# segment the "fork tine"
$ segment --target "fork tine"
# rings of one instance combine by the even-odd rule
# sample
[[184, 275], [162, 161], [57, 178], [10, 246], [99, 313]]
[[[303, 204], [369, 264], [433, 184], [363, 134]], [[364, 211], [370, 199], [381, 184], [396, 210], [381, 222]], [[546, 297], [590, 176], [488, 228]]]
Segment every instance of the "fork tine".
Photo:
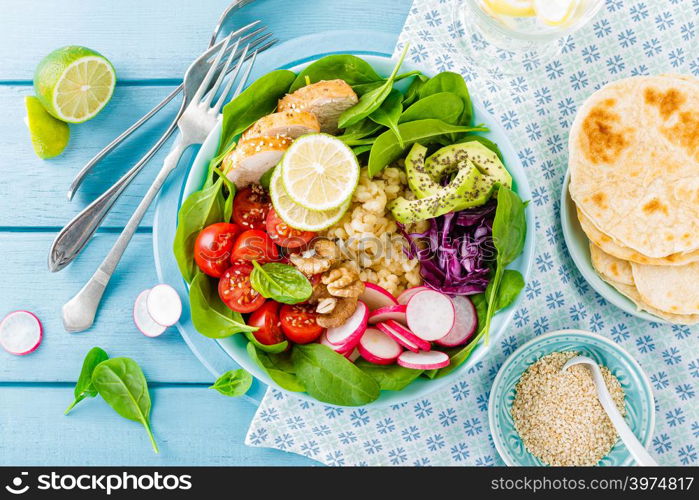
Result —
[[[238, 39], [231, 50], [226, 62], [218, 72], [218, 76], [214, 84], [208, 92], [203, 101], [206, 106], [209, 106], [213, 98], [216, 94], [223, 81], [225, 78], [232, 61], [238, 50], [240, 40]], [[240, 57], [244, 57], [244, 53], [243, 55]]]
[[225, 52], [226, 47], [230, 41], [231, 37], [229, 36], [216, 46], [219, 50], [215, 59], [197, 90], [195, 94], [192, 98], [192, 102], [199, 102], [204, 94], [207, 90], [212, 79]]
[[[264, 32], [267, 28], [264, 26], [238, 39], [241, 44], [260, 34]], [[255, 46], [262, 41], [272, 36], [272, 33], [266, 33], [250, 43], [251, 46]], [[208, 59], [201, 55], [200, 60], [203, 65], [208, 65], [213, 64]], [[216, 73], [214, 74], [214, 78], [218, 77], [221, 67], [222, 66], [216, 67]], [[234, 56], [233, 60], [235, 63], [238, 59]], [[230, 48], [227, 48], [226, 51], [230, 50]]]
[[245, 61], [247, 57], [247, 53], [250, 47], [249, 44], [244, 47], [237, 64], [224, 89], [216, 103], [212, 108], [213, 111], [217, 113], [219, 111], [239, 73], [241, 68]]
[[255, 62], [258, 51], [256, 49], [252, 54], [249, 65], [248, 66], [240, 81], [240, 82], [233, 95], [233, 98], [237, 97], [242, 91], [251, 72], [253, 66]]

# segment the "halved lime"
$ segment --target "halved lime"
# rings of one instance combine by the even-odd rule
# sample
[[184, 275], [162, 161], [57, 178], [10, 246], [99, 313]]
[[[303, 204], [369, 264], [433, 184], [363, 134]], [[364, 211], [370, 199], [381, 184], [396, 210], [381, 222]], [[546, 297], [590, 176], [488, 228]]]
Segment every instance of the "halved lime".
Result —
[[359, 177], [359, 165], [353, 151], [340, 140], [330, 135], [318, 133], [300, 137], [288, 149], [280, 163], [283, 185], [286, 192], [294, 202], [310, 210], [325, 211], [340, 207], [350, 199], [357, 185]]
[[282, 183], [280, 168], [276, 168], [272, 176], [269, 189], [272, 202], [276, 212], [288, 225], [296, 229], [307, 231], [319, 231], [328, 228], [340, 220], [350, 205], [351, 199], [346, 201], [341, 207], [327, 211], [317, 211], [309, 210], [293, 202], [286, 192]]
[[49, 113], [60, 120], [71, 123], [80, 123], [95, 117], [111, 98], [116, 82], [116, 75], [112, 64], [99, 53], [88, 48], [79, 46], [68, 46], [53, 51], [40, 62], [34, 75], [34, 85], [38, 98]]
[[62, 153], [69, 141], [70, 133], [68, 124], [55, 118], [48, 113], [37, 98], [33, 96], [26, 96], [25, 103], [27, 114], [27, 119], [26, 123], [29, 130], [33, 148], [38, 157], [42, 159], [46, 159], [54, 157]]

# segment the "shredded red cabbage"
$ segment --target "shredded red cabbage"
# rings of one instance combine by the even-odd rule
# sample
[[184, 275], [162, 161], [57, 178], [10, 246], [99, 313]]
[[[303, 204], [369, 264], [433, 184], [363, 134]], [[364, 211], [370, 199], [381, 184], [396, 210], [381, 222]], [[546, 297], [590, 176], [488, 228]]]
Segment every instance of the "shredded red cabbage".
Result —
[[430, 227], [425, 233], [407, 233], [404, 226], [399, 224], [400, 231], [410, 244], [405, 249], [406, 255], [411, 258], [419, 258], [421, 265], [421, 272], [425, 285], [444, 293], [454, 295], [471, 295], [484, 292], [488, 284], [490, 271], [488, 263], [495, 259], [496, 253], [492, 240], [492, 226], [496, 205], [496, 201], [492, 200], [484, 205], [430, 219]]

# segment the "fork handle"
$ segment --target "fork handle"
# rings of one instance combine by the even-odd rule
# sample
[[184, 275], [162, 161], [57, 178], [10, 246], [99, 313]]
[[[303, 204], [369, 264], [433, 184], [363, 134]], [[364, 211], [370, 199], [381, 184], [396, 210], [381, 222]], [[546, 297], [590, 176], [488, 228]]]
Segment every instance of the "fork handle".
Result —
[[131, 239], [149, 207], [159, 192], [168, 176], [176, 167], [182, 155], [190, 144], [183, 141], [180, 137], [164, 161], [163, 166], [113, 246], [94, 274], [80, 291], [63, 306], [62, 313], [64, 328], [70, 332], [77, 332], [85, 330], [92, 326], [102, 297], [112, 275]]

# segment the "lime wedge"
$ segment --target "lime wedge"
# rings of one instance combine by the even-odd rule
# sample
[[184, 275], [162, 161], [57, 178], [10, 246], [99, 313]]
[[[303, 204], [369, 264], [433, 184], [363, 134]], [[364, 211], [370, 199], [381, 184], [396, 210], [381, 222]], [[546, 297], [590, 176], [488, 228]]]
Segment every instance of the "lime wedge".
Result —
[[33, 148], [38, 157], [42, 159], [52, 158], [61, 154], [69, 142], [70, 132], [68, 124], [55, 118], [48, 113], [37, 98], [33, 96], [24, 97], [27, 114], [26, 123], [29, 130]]
[[537, 18], [541, 23], [551, 26], [565, 26], [573, 19], [576, 11], [579, 4], [579, 0], [534, 0], [534, 7]]
[[80, 123], [95, 117], [111, 98], [116, 82], [116, 75], [112, 64], [100, 54], [88, 48], [79, 46], [68, 46], [56, 50], [48, 55], [39, 63], [34, 76], [34, 85], [38, 98], [49, 113], [60, 120], [71, 123]]
[[533, 5], [533, 0], [481, 0], [481, 4], [486, 12], [492, 15], [499, 15], [515, 17], [532, 17], [536, 14]]
[[359, 165], [353, 151], [340, 140], [330, 135], [317, 133], [306, 135], [296, 140], [286, 152], [280, 164], [283, 183], [286, 192], [295, 203], [311, 210], [325, 211], [340, 207], [350, 199], [357, 185], [359, 177]]
[[283, 185], [279, 168], [275, 168], [272, 176], [269, 189], [272, 202], [276, 212], [288, 225], [296, 229], [316, 232], [328, 228], [340, 220], [347, 210], [351, 200], [347, 200], [341, 207], [327, 211], [317, 211], [309, 210], [293, 202], [286, 192]]

